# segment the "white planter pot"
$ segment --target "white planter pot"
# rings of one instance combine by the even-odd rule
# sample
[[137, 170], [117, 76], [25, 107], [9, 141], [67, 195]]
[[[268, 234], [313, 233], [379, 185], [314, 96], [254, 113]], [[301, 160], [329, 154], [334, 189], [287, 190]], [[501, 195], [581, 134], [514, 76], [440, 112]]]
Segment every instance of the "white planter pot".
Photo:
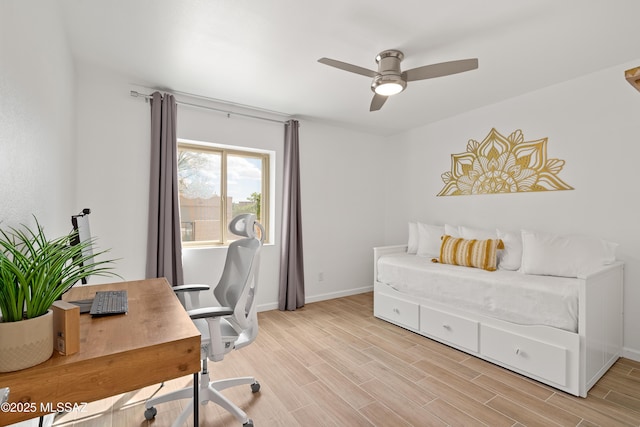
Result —
[[0, 372], [9, 372], [24, 369], [36, 365], [45, 361], [50, 358], [53, 352], [53, 313], [50, 309], [46, 314], [30, 319], [14, 322], [0, 322]]

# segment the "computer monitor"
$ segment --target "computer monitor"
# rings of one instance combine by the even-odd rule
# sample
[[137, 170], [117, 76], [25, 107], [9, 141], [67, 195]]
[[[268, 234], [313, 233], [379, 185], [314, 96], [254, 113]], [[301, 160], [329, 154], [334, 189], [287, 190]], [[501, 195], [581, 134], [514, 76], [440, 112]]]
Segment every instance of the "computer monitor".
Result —
[[[90, 209], [86, 208], [79, 214], [71, 216], [71, 220], [73, 227], [76, 232], [71, 242], [71, 245], [76, 245], [80, 243], [91, 240], [91, 235], [89, 223], [89, 219]], [[83, 259], [87, 260], [87, 262], [93, 262], [93, 252], [92, 245], [87, 245], [83, 250], [82, 255]], [[87, 278], [82, 278], [82, 284], [87, 284]]]

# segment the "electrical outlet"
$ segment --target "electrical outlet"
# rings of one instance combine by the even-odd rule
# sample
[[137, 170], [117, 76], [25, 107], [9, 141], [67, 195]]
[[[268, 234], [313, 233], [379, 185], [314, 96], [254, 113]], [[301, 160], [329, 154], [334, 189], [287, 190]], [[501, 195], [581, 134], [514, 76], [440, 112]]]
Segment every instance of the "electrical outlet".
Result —
[[324, 272], [319, 272], [318, 275], [318, 281], [320, 282], [324, 281]]

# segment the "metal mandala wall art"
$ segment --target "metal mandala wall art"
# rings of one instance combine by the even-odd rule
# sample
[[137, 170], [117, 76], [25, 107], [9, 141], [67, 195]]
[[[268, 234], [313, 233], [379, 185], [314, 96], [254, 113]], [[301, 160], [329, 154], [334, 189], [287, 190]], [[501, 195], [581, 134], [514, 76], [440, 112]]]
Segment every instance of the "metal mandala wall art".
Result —
[[486, 138], [481, 142], [469, 140], [465, 153], [451, 154], [451, 170], [440, 175], [445, 185], [437, 196], [446, 196], [530, 192], [568, 190], [574, 189], [557, 176], [565, 164], [564, 160], [547, 158], [547, 138], [531, 141], [525, 141], [521, 130], [517, 130], [505, 137], [492, 128]]

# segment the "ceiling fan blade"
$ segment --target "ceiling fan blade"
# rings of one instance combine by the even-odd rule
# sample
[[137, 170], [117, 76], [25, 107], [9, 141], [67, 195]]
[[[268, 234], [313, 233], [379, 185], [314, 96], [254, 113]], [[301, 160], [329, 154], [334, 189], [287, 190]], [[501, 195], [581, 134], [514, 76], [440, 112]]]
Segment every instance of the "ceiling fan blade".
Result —
[[383, 95], [380, 95], [376, 93], [373, 98], [371, 104], [370, 108], [370, 112], [380, 110], [386, 101], [388, 97]]
[[402, 75], [407, 82], [412, 81], [427, 79], [449, 75], [469, 71], [478, 68], [478, 61], [477, 57], [472, 59], [459, 60], [433, 64], [419, 67], [405, 71]]
[[371, 70], [361, 67], [347, 63], [323, 57], [318, 60], [318, 62], [337, 68], [350, 72], [362, 75], [373, 78], [378, 74], [376, 71]]

